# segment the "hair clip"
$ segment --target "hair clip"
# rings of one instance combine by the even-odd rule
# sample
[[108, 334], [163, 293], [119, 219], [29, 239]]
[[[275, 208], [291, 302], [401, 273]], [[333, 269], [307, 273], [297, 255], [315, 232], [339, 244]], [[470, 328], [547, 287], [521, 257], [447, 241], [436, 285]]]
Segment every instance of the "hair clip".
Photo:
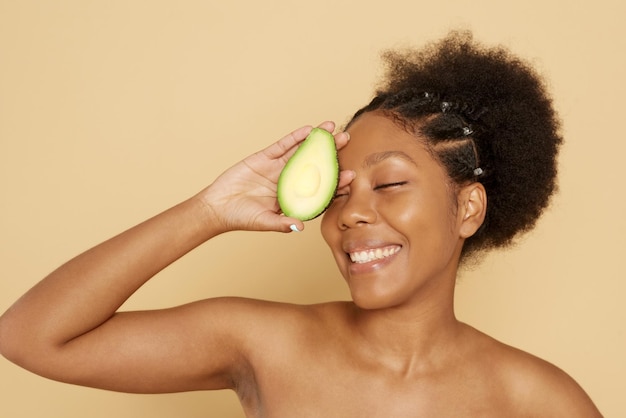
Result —
[[482, 168], [479, 167], [475, 169], [474, 170], [473, 172], [476, 177], [477, 177], [483, 174], [484, 172]]
[[442, 102], [441, 103], [441, 109], [444, 113], [448, 111], [452, 106], [450, 102], [444, 101]]
[[469, 127], [468, 126], [464, 126], [462, 130], [464, 136], [468, 136], [472, 134], [473, 132], [473, 130]]

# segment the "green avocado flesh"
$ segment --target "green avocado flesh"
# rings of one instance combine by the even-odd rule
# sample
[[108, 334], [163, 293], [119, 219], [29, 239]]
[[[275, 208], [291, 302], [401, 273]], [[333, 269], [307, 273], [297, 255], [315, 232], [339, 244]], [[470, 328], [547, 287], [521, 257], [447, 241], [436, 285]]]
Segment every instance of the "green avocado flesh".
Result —
[[282, 212], [287, 216], [299, 219], [304, 221], [312, 219], [320, 215], [328, 207], [334, 196], [338, 185], [339, 171], [336, 145], [332, 134], [320, 128], [314, 128], [308, 136], [300, 145], [294, 154], [288, 161], [280, 174], [277, 186], [277, 197]]

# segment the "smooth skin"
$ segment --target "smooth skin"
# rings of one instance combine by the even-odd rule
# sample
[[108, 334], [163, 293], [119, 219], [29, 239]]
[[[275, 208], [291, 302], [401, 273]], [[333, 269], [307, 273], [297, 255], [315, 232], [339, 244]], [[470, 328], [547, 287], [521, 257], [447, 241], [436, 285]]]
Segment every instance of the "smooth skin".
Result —
[[[289, 232], [293, 223], [302, 231], [304, 223], [278, 214], [275, 183], [283, 166], [312, 127], [304, 127], [230, 168], [199, 194], [67, 262], [35, 286], [0, 318], [0, 352], [12, 361], [36, 373], [56, 380], [118, 391], [149, 393], [230, 388], [236, 391], [248, 417], [264, 417], [596, 417], [601, 416], [587, 395], [570, 377], [552, 365], [501, 343], [456, 320], [453, 309], [454, 286], [462, 244], [481, 225], [488, 200], [479, 182], [453, 188], [444, 171], [417, 139], [377, 113], [362, 115], [346, 132], [335, 135], [342, 169], [338, 195], [322, 220], [322, 232], [350, 289], [354, 301], [303, 306], [235, 298], [209, 299], [170, 309], [141, 312], [116, 312], [143, 283], [180, 257], [215, 236], [233, 230]], [[364, 263], [352, 263], [349, 253], [377, 252], [388, 257]], [[335, 124], [327, 122], [320, 126], [332, 133]]]

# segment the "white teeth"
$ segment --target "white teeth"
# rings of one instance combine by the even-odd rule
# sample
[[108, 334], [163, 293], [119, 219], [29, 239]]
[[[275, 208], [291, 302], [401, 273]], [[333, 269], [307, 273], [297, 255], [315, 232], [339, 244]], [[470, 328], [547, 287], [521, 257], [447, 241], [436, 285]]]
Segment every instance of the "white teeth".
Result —
[[397, 246], [393, 246], [391, 247], [379, 248], [350, 253], [349, 254], [351, 261], [355, 263], [365, 263], [384, 258], [388, 257], [398, 252], [401, 247]]

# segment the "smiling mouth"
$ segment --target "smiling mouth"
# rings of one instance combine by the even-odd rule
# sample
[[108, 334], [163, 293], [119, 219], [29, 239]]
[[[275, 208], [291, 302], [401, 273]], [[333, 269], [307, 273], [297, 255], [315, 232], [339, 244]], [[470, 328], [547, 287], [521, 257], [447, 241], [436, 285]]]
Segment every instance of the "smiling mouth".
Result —
[[401, 250], [401, 246], [394, 245], [386, 247], [365, 250], [353, 252], [348, 253], [349, 256], [352, 262], [359, 264], [366, 263], [386, 258], [395, 254]]

